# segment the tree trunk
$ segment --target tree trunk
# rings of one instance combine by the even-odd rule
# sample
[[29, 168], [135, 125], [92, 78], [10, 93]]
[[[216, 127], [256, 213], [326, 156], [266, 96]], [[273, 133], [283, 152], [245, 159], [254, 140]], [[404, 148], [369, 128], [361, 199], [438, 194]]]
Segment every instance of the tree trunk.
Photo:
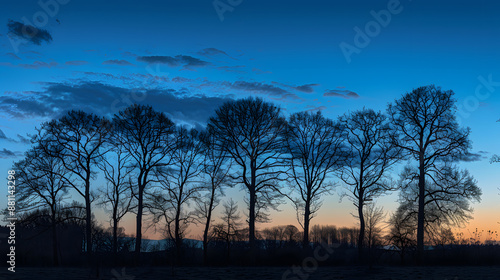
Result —
[[89, 262], [92, 258], [91, 259], [92, 251], [92, 230], [91, 217], [92, 219], [91, 212], [90, 190], [90, 178], [87, 178], [85, 184], [86, 185], [85, 190], [85, 196], [86, 218], [86, 249]]
[[227, 252], [226, 257], [226, 262], [229, 266], [230, 262], [230, 240], [229, 238], [226, 242], [226, 248]]
[[142, 240], [142, 224], [143, 204], [143, 187], [139, 185], [138, 208], [136, 219], [136, 234], [135, 251], [137, 265], [140, 261], [141, 246]]
[[208, 234], [210, 227], [211, 217], [214, 200], [215, 194], [215, 189], [212, 182], [212, 189], [210, 202], [207, 215], [207, 218], [203, 235], [203, 264], [207, 266], [208, 258]]
[[363, 260], [363, 252], [365, 233], [365, 223], [363, 210], [364, 204], [364, 190], [365, 192], [364, 185], [364, 167], [365, 163], [364, 160], [361, 160], [360, 166], [359, 181], [358, 185], [359, 189], [358, 196], [358, 215], [360, 222], [360, 230], [358, 238], [358, 258], [361, 263]]
[[256, 195], [254, 190], [250, 190], [249, 207], [249, 244], [252, 249], [255, 247], [255, 211], [256, 199]]
[[57, 231], [57, 224], [55, 215], [57, 214], [53, 210], [51, 220], [52, 218], [52, 232], [53, 252], [53, 262], [54, 266], [59, 266], [58, 248]]
[[365, 223], [363, 210], [364, 204], [364, 202], [362, 198], [362, 195], [360, 195], [358, 203], [358, 212], [360, 224], [360, 230], [358, 238], [358, 248], [359, 260], [362, 261], [363, 259], [363, 251], [365, 235]]
[[303, 243], [303, 249], [305, 250], [309, 248], [309, 230], [310, 206], [310, 199], [308, 198], [305, 205], [304, 220], [304, 224]]
[[180, 261], [181, 257], [181, 252], [182, 240], [180, 234], [180, 217], [181, 209], [180, 200], [179, 200], [177, 205], [177, 209], [175, 219], [175, 227], [174, 231], [176, 251], [176, 261]]
[[255, 211], [256, 201], [256, 164], [255, 160], [251, 160], [250, 164], [251, 178], [251, 184], [249, 188], [250, 197], [249, 202], [249, 244], [252, 251], [255, 249], [255, 221], [256, 215]]
[[254, 265], [256, 262], [257, 256], [256, 251], [255, 228], [255, 223], [256, 213], [255, 209], [256, 203], [256, 194], [254, 190], [253, 189], [250, 193], [249, 208], [250, 206], [249, 213], [249, 254], [248, 261], [249, 265]]
[[118, 222], [116, 216], [116, 214], [114, 214], [113, 221], [113, 240], [112, 249], [113, 253], [115, 256], [116, 258], [117, 252], [117, 232]]
[[255, 160], [251, 160], [251, 184], [249, 188], [250, 197], [249, 202], [249, 244], [250, 249], [249, 256], [249, 264], [254, 265], [257, 259], [255, 231], [256, 209], [255, 210], [256, 204], [256, 183], [257, 185], [256, 178], [256, 164]]
[[420, 266], [423, 262], [424, 246], [424, 220], [425, 216], [424, 211], [424, 207], [425, 199], [424, 201], [425, 191], [425, 176], [424, 155], [421, 151], [419, 162], [420, 160], [419, 169], [419, 189], [418, 210], [418, 214], [417, 237], [417, 262]]

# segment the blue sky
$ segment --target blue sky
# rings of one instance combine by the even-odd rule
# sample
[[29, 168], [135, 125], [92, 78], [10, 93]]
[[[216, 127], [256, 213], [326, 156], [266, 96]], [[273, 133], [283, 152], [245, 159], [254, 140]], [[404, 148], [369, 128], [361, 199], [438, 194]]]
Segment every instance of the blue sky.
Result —
[[[37, 1], [11, 1], [3, 4], [3, 11], [0, 17], [0, 174], [5, 174], [13, 162], [29, 147], [22, 137], [35, 132], [35, 127], [48, 119], [59, 116], [69, 109], [82, 109], [100, 114], [111, 115], [131, 101], [148, 104], [167, 113], [177, 122], [201, 126], [214, 109], [228, 99], [256, 95], [280, 105], [286, 113], [304, 110], [322, 110], [326, 116], [333, 118], [348, 111], [367, 107], [383, 111], [389, 102], [418, 86], [433, 84], [455, 91], [462, 124], [472, 128], [473, 152], [481, 154], [480, 161], [461, 164], [476, 177], [484, 193], [482, 204], [475, 204], [475, 223], [483, 227], [498, 223], [492, 212], [498, 213], [498, 172], [500, 166], [488, 163], [492, 154], [498, 154], [500, 89], [500, 22], [497, 15], [500, 4], [494, 1], [315, 1], [262, 1], [258, 0], [182, 1], [45, 1], [52, 4], [47, 12]], [[354, 221], [348, 214], [353, 211], [351, 203], [338, 204], [338, 195], [326, 199], [316, 222], [351, 225]], [[34, 37], [22, 38], [9, 23], [33, 24], [40, 29]], [[275, 219], [287, 223], [295, 223], [292, 206], [282, 206], [284, 211], [272, 214]], [[356, 46], [358, 27], [369, 39], [362, 47]], [[379, 200], [391, 211], [397, 196], [393, 195]], [[340, 44], [356, 47], [358, 51], [346, 58]], [[373, 14], [390, 15], [381, 25]], [[339, 213], [334, 220], [328, 220], [332, 211]], [[6, 185], [4, 176], [0, 176], [0, 185]]]

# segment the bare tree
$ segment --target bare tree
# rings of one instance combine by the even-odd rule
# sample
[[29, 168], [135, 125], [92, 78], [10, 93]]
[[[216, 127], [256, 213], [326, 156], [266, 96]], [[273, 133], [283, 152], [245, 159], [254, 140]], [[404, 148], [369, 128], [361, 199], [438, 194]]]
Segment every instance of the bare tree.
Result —
[[50, 218], [50, 225], [52, 233], [52, 245], [53, 263], [55, 266], [59, 265], [59, 253], [57, 232], [58, 218], [62, 202], [66, 198], [69, 186], [66, 180], [71, 179], [71, 175], [58, 158], [47, 155], [42, 148], [36, 146], [27, 151], [24, 159], [15, 163], [13, 169], [16, 170], [17, 209], [21, 212], [30, 212], [35, 210], [48, 209]]
[[35, 138], [35, 142], [39, 142], [43, 152], [52, 157], [58, 158], [66, 169], [74, 176], [72, 180], [64, 180], [84, 198], [86, 211], [86, 249], [89, 260], [91, 260], [92, 250], [92, 217], [91, 204], [93, 200], [91, 189], [91, 180], [95, 178], [98, 163], [106, 152], [102, 147], [108, 134], [110, 127], [109, 121], [105, 118], [79, 111], [70, 111], [59, 119], [44, 123]]
[[177, 257], [179, 258], [181, 253], [182, 241], [184, 237], [184, 232], [188, 225], [193, 222], [193, 214], [183, 207], [189, 206], [189, 202], [193, 200], [199, 191], [200, 187], [199, 177], [202, 168], [201, 159], [202, 145], [199, 138], [199, 134], [195, 129], [189, 130], [180, 126], [176, 131], [175, 136], [175, 148], [171, 154], [172, 164], [168, 167], [158, 167], [155, 171], [156, 179], [160, 186], [160, 191], [155, 194], [164, 196], [165, 200], [157, 199], [152, 201], [161, 202], [162, 205], [152, 204], [151, 209], [154, 215], [164, 217], [166, 221], [168, 234], [175, 242]]
[[195, 213], [197, 221], [204, 224], [203, 239], [203, 260], [206, 265], [208, 258], [207, 254], [208, 250], [209, 233], [211, 225], [213, 212], [220, 202], [220, 197], [224, 196], [223, 188], [229, 185], [230, 181], [229, 172], [231, 168], [232, 162], [226, 150], [217, 147], [216, 142], [217, 136], [207, 132], [200, 135], [203, 148], [203, 158], [202, 173], [209, 180], [203, 186], [202, 191], [205, 191], [205, 195], [199, 199], [195, 200], [196, 204]]
[[170, 162], [169, 156], [172, 152], [175, 144], [173, 135], [174, 131], [174, 124], [164, 113], [154, 111], [152, 107], [135, 104], [116, 114], [113, 120], [117, 129], [121, 131], [119, 142], [131, 157], [131, 164], [137, 177], [137, 184], [135, 184], [134, 195], [137, 200], [136, 233], [136, 237], [135, 250], [137, 261], [140, 261], [140, 255], [142, 239], [142, 222], [144, 206], [144, 193], [146, 189], [150, 184], [153, 171], [160, 166], [168, 166]]
[[248, 219], [249, 227], [249, 243], [251, 248], [255, 248], [255, 224], [258, 217], [265, 213], [258, 210], [265, 210], [269, 207], [276, 207], [278, 195], [276, 191], [278, 180], [283, 173], [284, 160], [281, 156], [283, 152], [283, 133], [286, 128], [285, 121], [280, 112], [279, 108], [258, 98], [248, 98], [226, 102], [216, 110], [216, 116], [211, 118], [208, 123], [208, 130], [212, 133], [219, 136], [218, 147], [226, 149], [240, 169], [232, 178], [240, 181], [249, 193], [248, 201], [249, 209]]
[[455, 244], [457, 241], [453, 232], [450, 227], [446, 227], [444, 226], [439, 229], [434, 239], [434, 244], [443, 246], [451, 244]]
[[341, 117], [340, 121], [345, 130], [346, 136], [346, 149], [347, 157], [343, 166], [338, 170], [340, 179], [347, 185], [348, 191], [347, 195], [356, 207], [360, 226], [358, 241], [359, 255], [362, 259], [366, 228], [364, 214], [364, 205], [368, 202], [391, 190], [391, 185], [388, 173], [391, 167], [399, 158], [399, 150], [393, 146], [390, 136], [390, 128], [384, 115], [380, 112], [376, 112], [370, 109], [363, 109]]
[[455, 115], [455, 101], [452, 90], [444, 91], [434, 85], [430, 85], [417, 88], [410, 92], [405, 94], [393, 104], [389, 104], [387, 111], [393, 128], [393, 144], [400, 148], [418, 162], [419, 173], [418, 184], [418, 209], [417, 232], [417, 259], [421, 263], [423, 259], [426, 179], [429, 171], [439, 161], [452, 159], [457, 160], [467, 155], [471, 145], [468, 138], [470, 130], [459, 127]]
[[238, 211], [238, 207], [236, 203], [231, 199], [223, 204], [224, 209], [221, 217], [222, 223], [214, 225], [213, 231], [215, 236], [220, 240], [224, 240], [226, 244], [227, 256], [227, 260], [230, 261], [230, 255], [231, 245], [236, 239], [239, 234], [239, 229], [241, 225], [241, 218]]
[[106, 189], [100, 192], [101, 204], [105, 205], [110, 205], [112, 234], [112, 252], [116, 255], [118, 248], [118, 233], [120, 220], [130, 211], [132, 200], [131, 189], [132, 179], [130, 176], [131, 171], [130, 162], [131, 155], [129, 154], [121, 143], [120, 131], [115, 129], [110, 133], [106, 146], [108, 152], [99, 165], [99, 167], [102, 171], [106, 180]]
[[385, 219], [386, 215], [384, 212], [382, 207], [377, 207], [374, 202], [370, 203], [363, 209], [366, 229], [366, 235], [365, 240], [368, 248], [368, 252], [369, 262], [370, 268], [373, 264], [374, 256], [375, 251], [372, 249], [383, 244], [383, 237], [382, 235], [383, 227], [381, 226]]
[[[476, 182], [467, 170], [460, 170], [451, 163], [446, 162], [438, 165], [434, 171], [428, 170], [427, 174], [431, 180], [427, 180], [424, 195], [425, 214], [424, 225], [424, 230], [429, 240], [441, 230], [443, 226], [455, 227], [464, 225], [471, 217], [472, 209], [470, 206], [470, 201], [480, 201], [481, 191]], [[402, 190], [400, 194], [402, 207], [407, 215], [414, 220], [418, 220], [418, 206], [417, 202], [419, 197], [418, 172], [417, 168], [406, 167], [401, 174], [400, 186]]]
[[311, 238], [314, 243], [322, 243], [331, 244], [339, 241], [337, 237], [337, 233], [338, 231], [336, 227], [335, 226], [325, 225], [322, 226], [318, 225], [313, 225], [311, 228]]
[[286, 242], [287, 241], [289, 245], [296, 243], [294, 242], [299, 238], [297, 238], [300, 232], [299, 231], [297, 227], [293, 225], [288, 225], [284, 227], [284, 229], [283, 233], [286, 238]]
[[330, 175], [340, 164], [344, 159], [342, 148], [342, 129], [338, 123], [326, 118], [318, 111], [317, 113], [301, 112], [293, 114], [289, 118], [285, 144], [286, 149], [290, 156], [289, 161], [290, 166], [289, 175], [292, 181], [291, 186], [296, 196], [289, 197], [295, 205], [297, 215], [297, 219], [304, 231], [302, 243], [304, 248], [309, 248], [309, 230], [310, 222], [320, 208], [322, 195], [330, 192], [333, 188], [333, 183], [328, 180]]
[[364, 216], [366, 228], [366, 242], [370, 251], [374, 247], [381, 243], [382, 239], [382, 229], [381, 224], [383, 223], [386, 216], [384, 212], [382, 207], [378, 207], [373, 203], [369, 203], [365, 209], [364, 207]]
[[[279, 226], [275, 226], [270, 228], [265, 228], [262, 232], [262, 233], [264, 237], [268, 242], [268, 246], [276, 247], [281, 248], [283, 247], [283, 244], [286, 239], [285, 232], [286, 226], [280, 225]], [[280, 243], [275, 243], [278, 242]]]
[[404, 207], [400, 205], [394, 214], [390, 217], [389, 224], [390, 225], [389, 232], [386, 238], [390, 245], [396, 247], [389, 248], [397, 251], [400, 255], [401, 259], [401, 263], [404, 263], [404, 258], [406, 253], [412, 248], [416, 246], [416, 230], [414, 226], [415, 221], [414, 216], [412, 220], [412, 218], [407, 212]]

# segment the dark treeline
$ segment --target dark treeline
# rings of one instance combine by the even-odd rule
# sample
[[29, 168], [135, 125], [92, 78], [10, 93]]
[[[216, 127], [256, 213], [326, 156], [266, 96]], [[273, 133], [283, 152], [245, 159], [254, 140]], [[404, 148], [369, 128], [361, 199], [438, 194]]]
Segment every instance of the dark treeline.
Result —
[[[418, 263], [424, 262], [424, 246], [457, 244], [451, 229], [464, 224], [472, 214], [471, 201], [479, 201], [481, 192], [472, 176], [457, 166], [458, 161], [468, 160], [471, 155], [470, 130], [459, 126], [456, 120], [453, 93], [431, 85], [415, 89], [389, 104], [386, 113], [365, 109], [347, 113], [332, 121], [319, 112], [298, 112], [285, 117], [280, 108], [259, 98], [250, 98], [228, 101], [218, 108], [202, 131], [176, 125], [165, 113], [156, 111], [151, 106], [133, 105], [116, 114], [110, 119], [81, 111], [71, 111], [62, 117], [42, 124], [23, 160], [16, 162], [13, 168], [16, 172], [18, 209], [23, 213], [18, 223], [25, 239], [40, 240], [35, 236], [42, 236], [51, 253], [43, 252], [45, 257], [50, 255], [53, 265], [65, 264], [70, 256], [91, 262], [97, 254], [107, 252], [117, 261], [126, 259], [137, 264], [151, 259], [142, 243], [142, 233], [146, 225], [162, 233], [170, 245], [156, 253], [166, 264], [205, 263], [227, 263], [262, 264], [263, 258], [279, 264], [279, 257], [296, 256], [298, 260], [322, 244], [342, 249], [346, 258], [362, 262], [379, 258], [384, 244], [387, 252], [398, 252], [402, 260], [409, 254]], [[346, 195], [355, 205], [359, 228], [337, 228], [333, 226], [311, 226], [311, 221], [320, 209], [324, 196], [330, 194], [341, 181]], [[274, 209], [289, 200], [295, 208], [300, 229], [290, 225], [257, 230], [256, 224], [270, 221], [269, 210]], [[400, 190], [400, 206], [388, 219], [387, 233], [383, 234], [385, 215], [383, 209], [375, 206], [375, 198], [396, 190]], [[226, 188], [240, 185], [246, 192], [246, 210], [241, 213], [233, 199], [224, 199]], [[202, 247], [198, 248], [186, 240], [187, 227], [195, 223], [203, 226]], [[126, 236], [119, 223], [128, 212], [136, 216], [136, 235]], [[92, 210], [101, 205], [109, 212], [110, 228], [103, 228], [96, 223]], [[69, 190], [80, 196], [84, 204], [70, 201]], [[101, 174], [107, 185], [99, 186], [94, 179]], [[399, 175], [392, 174], [396, 165], [405, 165]], [[221, 205], [222, 214], [217, 217], [213, 212]]]

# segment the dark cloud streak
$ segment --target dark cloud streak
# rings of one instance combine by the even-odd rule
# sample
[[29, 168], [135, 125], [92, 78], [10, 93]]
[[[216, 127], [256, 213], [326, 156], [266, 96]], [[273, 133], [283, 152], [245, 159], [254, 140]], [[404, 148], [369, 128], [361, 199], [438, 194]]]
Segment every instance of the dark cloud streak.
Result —
[[206, 57], [210, 57], [219, 55], [223, 55], [228, 57], [234, 59], [225, 52], [221, 50], [214, 48], [206, 48], [198, 52], [199, 55]]
[[15, 158], [22, 155], [22, 153], [20, 152], [16, 152], [9, 150], [5, 148], [4, 148], [0, 150], [0, 159], [1, 159]]
[[279, 87], [272, 85], [258, 82], [236, 81], [230, 85], [230, 87], [237, 90], [241, 90], [250, 92], [255, 93], [261, 93], [259, 94], [266, 93], [275, 96], [288, 94], [288, 91]]
[[112, 60], [107, 60], [102, 63], [104, 65], [114, 65], [125, 66], [129, 66], [134, 65], [128, 61], [124, 60], [120, 60], [114, 59]]
[[79, 66], [88, 64], [88, 62], [87, 61], [83, 61], [77, 60], [75, 61], [69, 61], [65, 62], [66, 65]]
[[[133, 103], [151, 105], [157, 110], [165, 112], [175, 120], [194, 125], [204, 123], [214, 113], [215, 109], [230, 99], [228, 96], [210, 97], [201, 94], [193, 95], [186, 90], [164, 89], [133, 89], [111, 85], [93, 81], [81, 81], [77, 83], [45, 83], [45, 89], [39, 92], [18, 94], [14, 96], [0, 96], [0, 110], [12, 117], [22, 119], [37, 117], [54, 118], [59, 117], [69, 110], [81, 110], [99, 115], [111, 117], [115, 113]], [[139, 100], [134, 100], [133, 96], [141, 96]]]
[[346, 90], [334, 89], [336, 90], [327, 90], [323, 95], [323, 96], [328, 97], [328, 96], [335, 97], [339, 97], [347, 99], [356, 99], [360, 97], [358, 94], [352, 91]]
[[162, 64], [166, 64], [171, 67], [175, 67], [182, 66], [186, 69], [191, 69], [194, 67], [205, 67], [211, 65], [211, 63], [191, 56], [185, 55], [178, 55], [174, 57], [170, 56], [141, 56], [137, 57], [137, 61], [145, 62], [149, 64], [159, 63]]
[[20, 22], [9, 20], [7, 24], [8, 32], [11, 36], [17, 37], [28, 41], [36, 45], [41, 45], [43, 42], [50, 43], [53, 39], [51, 35], [47, 30], [41, 29], [35, 27], [30, 25], [26, 25]]
[[298, 91], [306, 93], [312, 93], [314, 92], [314, 88], [312, 87], [319, 86], [319, 84], [306, 84], [304, 85], [293, 87]]

